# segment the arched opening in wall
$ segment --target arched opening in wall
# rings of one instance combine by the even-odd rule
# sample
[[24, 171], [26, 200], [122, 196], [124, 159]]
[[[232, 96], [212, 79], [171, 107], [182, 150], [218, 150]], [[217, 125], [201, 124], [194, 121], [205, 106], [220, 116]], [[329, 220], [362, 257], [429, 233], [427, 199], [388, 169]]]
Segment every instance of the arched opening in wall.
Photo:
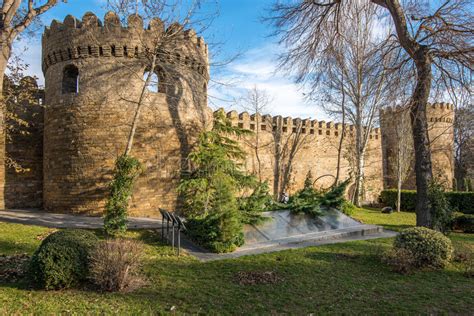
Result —
[[63, 69], [62, 91], [63, 94], [72, 93], [78, 93], [79, 91], [79, 71], [77, 67], [73, 65], [68, 65]]
[[161, 93], [166, 93], [166, 88], [164, 72], [161, 68], [156, 68], [154, 72], [152, 73], [151, 74], [149, 70], [145, 70], [144, 74], [143, 79], [144, 84], [146, 84], [148, 78], [147, 90], [154, 93], [160, 92]]

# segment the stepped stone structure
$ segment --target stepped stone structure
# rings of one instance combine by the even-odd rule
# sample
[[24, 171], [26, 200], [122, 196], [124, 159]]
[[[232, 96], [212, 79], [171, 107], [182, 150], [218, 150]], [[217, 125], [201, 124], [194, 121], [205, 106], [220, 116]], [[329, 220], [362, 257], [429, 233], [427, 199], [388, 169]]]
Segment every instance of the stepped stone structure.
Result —
[[[158, 217], [158, 207], [174, 210], [179, 199], [176, 188], [184, 169], [188, 168], [186, 157], [192, 148], [198, 134], [212, 124], [212, 111], [207, 105], [207, 86], [209, 79], [208, 49], [203, 39], [192, 30], [186, 30], [178, 24], [172, 24], [166, 28], [160, 19], [153, 19], [145, 29], [143, 19], [136, 15], [130, 16], [125, 27], [114, 13], [107, 13], [102, 22], [93, 13], [86, 13], [81, 21], [69, 15], [61, 22], [55, 21], [44, 31], [42, 58], [45, 86], [27, 106], [19, 99], [13, 109], [30, 122], [28, 133], [13, 134], [8, 139], [7, 156], [26, 168], [21, 173], [7, 166], [6, 175], [0, 179], [0, 187], [5, 185], [5, 208], [41, 207], [49, 211], [94, 214], [103, 212], [116, 157], [124, 153], [138, 101], [142, 100], [143, 105], [131, 154], [141, 161], [145, 169], [136, 183], [131, 204], [131, 215]], [[253, 115], [232, 111], [226, 114], [234, 124], [254, 131], [253, 135], [239, 140], [248, 153], [245, 167], [270, 183], [276, 196], [283, 191], [292, 192], [302, 187], [306, 174], [311, 171], [315, 187], [327, 187], [334, 181], [342, 132], [346, 135], [342, 143], [340, 180], [352, 175], [351, 151], [354, 146], [355, 126], [314, 120], [264, 115]], [[393, 126], [389, 120], [382, 119], [381, 129], [370, 130], [366, 155], [365, 196], [367, 201], [375, 201], [382, 188], [392, 186], [393, 172]], [[433, 127], [430, 133], [434, 149], [433, 164], [448, 180], [452, 178], [452, 129], [448, 126], [454, 116], [451, 105], [433, 105], [428, 112]], [[153, 89], [144, 89], [144, 79], [152, 68], [155, 55], [156, 61]], [[388, 110], [382, 113], [383, 119], [397, 114]]]

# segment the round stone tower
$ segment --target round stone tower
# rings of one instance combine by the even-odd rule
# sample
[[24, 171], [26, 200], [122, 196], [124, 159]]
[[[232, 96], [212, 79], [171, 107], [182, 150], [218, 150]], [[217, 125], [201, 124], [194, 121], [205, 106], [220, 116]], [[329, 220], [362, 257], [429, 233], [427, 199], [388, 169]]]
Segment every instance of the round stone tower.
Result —
[[[42, 39], [43, 53], [42, 61], [45, 81], [44, 146], [44, 209], [58, 212], [91, 213], [99, 214], [103, 211], [116, 158], [124, 153], [137, 105], [141, 99], [142, 108], [131, 154], [142, 162], [145, 169], [137, 181], [131, 203], [131, 214], [137, 216], [158, 216], [158, 206], [173, 210], [177, 201], [176, 188], [189, 151], [199, 132], [211, 123], [212, 114], [207, 105], [207, 85], [209, 78], [208, 49], [202, 38], [197, 36], [193, 30], [184, 30], [181, 25], [173, 24], [166, 28], [161, 20], [153, 19], [145, 30], [142, 18], [134, 14], [128, 18], [127, 26], [122, 26], [117, 15], [109, 12], [105, 16], [103, 24], [93, 13], [86, 13], [81, 21], [72, 16], [67, 16], [63, 23], [55, 21], [46, 29]], [[144, 89], [147, 75], [151, 69], [155, 70], [149, 87]], [[156, 58], [156, 68], [152, 63]]]
[[[409, 169], [408, 174], [402, 186], [403, 189], [416, 189], [412, 132], [409, 109], [396, 107], [390, 107], [381, 111], [380, 116], [380, 120], [382, 135], [383, 169], [384, 171], [384, 189], [396, 188], [397, 180], [397, 143], [400, 132], [408, 134], [408, 137], [404, 137], [403, 141], [410, 149], [408, 155], [411, 165]], [[451, 188], [454, 176], [454, 130], [453, 126], [454, 120], [454, 105], [446, 103], [427, 104], [427, 111], [428, 129], [431, 151], [433, 176], [444, 184], [447, 188]]]

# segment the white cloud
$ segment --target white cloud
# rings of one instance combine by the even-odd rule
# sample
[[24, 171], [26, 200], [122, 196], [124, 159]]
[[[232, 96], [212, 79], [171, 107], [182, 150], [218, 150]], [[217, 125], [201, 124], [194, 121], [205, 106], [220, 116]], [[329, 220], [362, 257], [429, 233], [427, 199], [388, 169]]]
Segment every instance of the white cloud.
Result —
[[[230, 64], [224, 69], [215, 74], [213, 79], [218, 83], [211, 86], [209, 93], [211, 108], [223, 107], [227, 110], [232, 110], [242, 111], [243, 109], [233, 101], [245, 95], [246, 90], [256, 86], [260, 89], [265, 90], [273, 100], [268, 107], [268, 114], [306, 118], [308, 117], [320, 119], [327, 119], [327, 115], [319, 107], [314, 104], [310, 104], [304, 100], [303, 90], [292, 81], [291, 77], [286, 74], [277, 71], [278, 67], [277, 56], [279, 48], [275, 45], [264, 45], [264, 46], [250, 50], [242, 57]], [[228, 81], [233, 83], [227, 86]], [[220, 86], [219, 83], [225, 83]]]

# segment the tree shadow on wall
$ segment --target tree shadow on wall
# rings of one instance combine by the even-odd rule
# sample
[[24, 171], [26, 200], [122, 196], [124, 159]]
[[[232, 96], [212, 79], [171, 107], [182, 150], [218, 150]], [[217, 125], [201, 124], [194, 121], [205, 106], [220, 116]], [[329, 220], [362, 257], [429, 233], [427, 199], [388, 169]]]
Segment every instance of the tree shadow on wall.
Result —
[[[199, 83], [203, 80], [203, 76], [195, 71], [190, 76], [182, 75], [175, 69], [168, 69], [171, 82], [167, 88], [167, 103], [170, 116], [179, 141], [179, 152], [175, 153], [179, 156], [179, 175], [178, 184], [185, 175], [189, 173], [192, 167], [189, 162], [188, 157], [199, 134], [206, 126], [206, 110], [208, 110], [206, 99], [207, 91], [202, 90]], [[185, 118], [181, 117], [186, 113], [189, 113], [189, 109], [196, 111], [197, 121], [189, 122], [189, 116], [187, 123]], [[182, 208], [183, 198], [181, 193], [177, 191], [176, 207], [178, 211]], [[186, 98], [186, 92], [189, 92], [189, 98]]]

